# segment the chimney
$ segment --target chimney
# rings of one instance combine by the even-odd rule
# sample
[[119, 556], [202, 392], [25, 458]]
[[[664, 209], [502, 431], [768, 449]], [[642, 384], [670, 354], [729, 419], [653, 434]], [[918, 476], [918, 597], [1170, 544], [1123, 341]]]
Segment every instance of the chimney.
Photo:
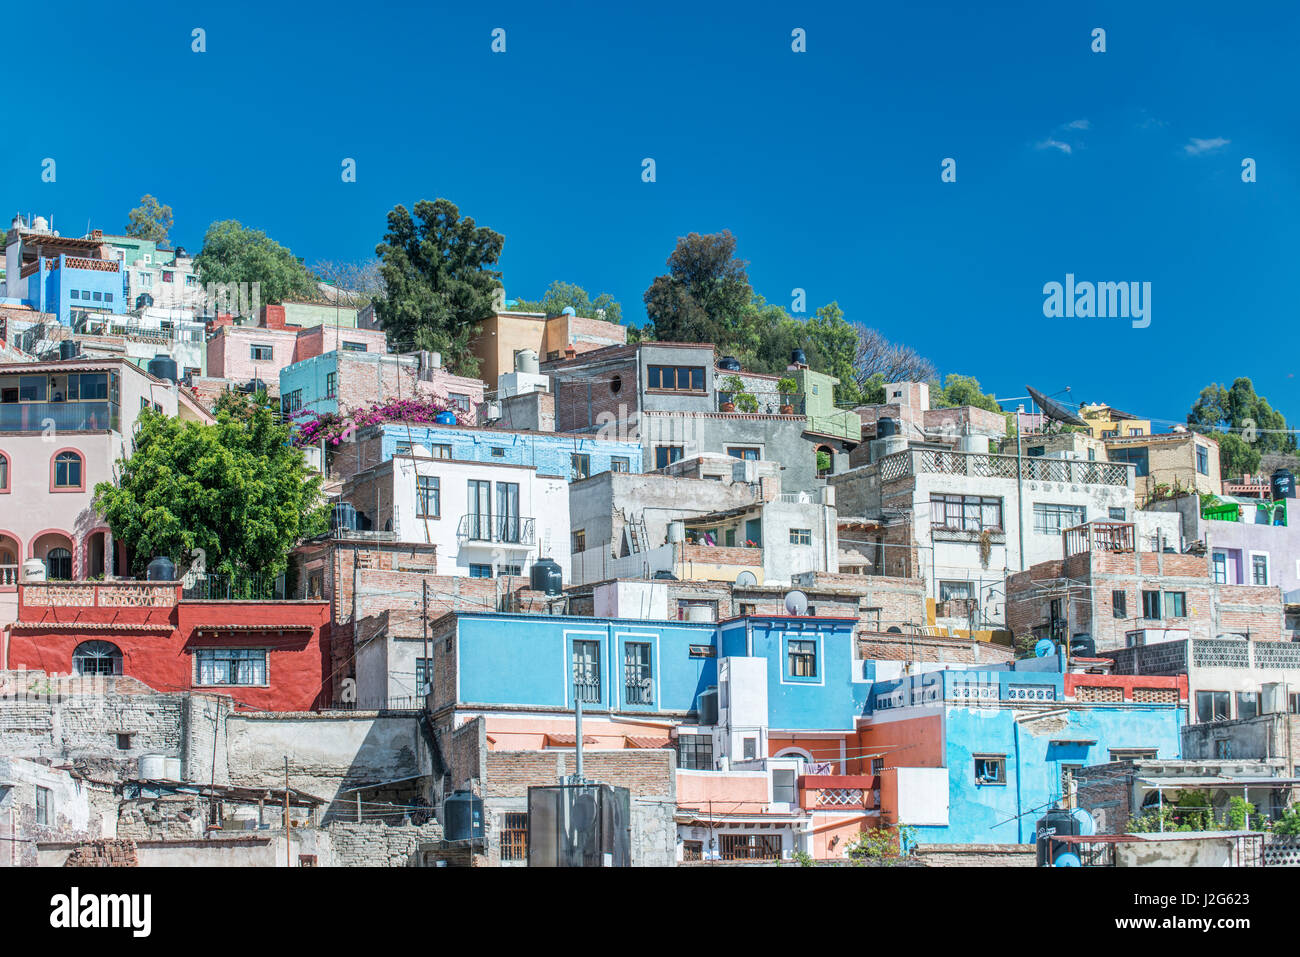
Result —
[[571, 344], [565, 347], [565, 357], [566, 361], [573, 360], [576, 356], [576, 348]]

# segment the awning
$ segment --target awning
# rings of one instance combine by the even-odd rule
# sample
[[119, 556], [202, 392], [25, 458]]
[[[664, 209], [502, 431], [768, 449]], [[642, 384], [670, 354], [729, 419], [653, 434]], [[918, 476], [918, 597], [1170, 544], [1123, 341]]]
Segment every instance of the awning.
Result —
[[1048, 742], [1053, 745], [1071, 745], [1092, 746], [1097, 744], [1097, 739], [1073, 738], [1053, 738]]
[[1218, 776], [1216, 777], [1195, 777], [1139, 778], [1137, 782], [1143, 786], [1159, 790], [1216, 787], [1291, 787], [1300, 784], [1300, 777], [1254, 777]]
[[311, 633], [315, 631], [314, 625], [306, 624], [268, 624], [203, 624], [194, 626], [195, 634], [199, 637], [233, 633]]
[[[545, 737], [548, 746], [576, 746], [576, 734], [556, 733], [547, 733]], [[589, 735], [583, 734], [583, 744], [597, 744], [597, 739]]]
[[636, 736], [625, 736], [625, 740], [628, 747], [632, 748], [651, 749], [662, 749], [671, 747], [671, 738], [666, 736], [662, 737]]

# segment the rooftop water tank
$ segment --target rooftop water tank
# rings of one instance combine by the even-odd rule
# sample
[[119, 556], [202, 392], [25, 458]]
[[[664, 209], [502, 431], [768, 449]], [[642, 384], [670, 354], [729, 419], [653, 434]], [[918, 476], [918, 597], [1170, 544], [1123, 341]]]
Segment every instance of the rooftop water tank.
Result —
[[59, 344], [59, 356], [60, 360], [67, 360], [77, 358], [80, 351], [80, 344], [74, 340], [62, 340]]
[[555, 596], [561, 594], [563, 587], [563, 575], [562, 570], [556, 562], [549, 558], [542, 558], [535, 563], [530, 570], [530, 585], [533, 591], [540, 591], [549, 596]]
[[152, 781], [161, 780], [166, 776], [166, 756], [157, 754], [142, 755], [139, 759], [139, 779]]
[[537, 352], [531, 349], [519, 350], [515, 357], [515, 371], [523, 373], [534, 374], [539, 374], [539, 360]]
[[1277, 469], [1272, 473], [1271, 484], [1274, 499], [1291, 498], [1296, 498], [1296, 485], [1294, 473], [1288, 469]]
[[457, 424], [457, 418], [454, 412], [448, 411], [439, 412], [435, 417], [435, 423], [442, 425], [448, 425], [453, 426]]
[[164, 776], [166, 780], [178, 782], [182, 780], [181, 775], [181, 759], [178, 757], [168, 757], [164, 759]]
[[356, 530], [358, 526], [358, 516], [357, 511], [351, 503], [343, 502], [335, 505], [332, 512], [331, 526], [333, 530]]
[[806, 353], [801, 349], [793, 349], [791, 355], [791, 365], [807, 365]]
[[467, 791], [456, 791], [446, 798], [444, 804], [443, 824], [445, 839], [449, 841], [463, 841], [473, 839], [482, 839], [484, 835], [483, 808], [482, 799]]
[[148, 581], [163, 581], [168, 582], [177, 580], [175, 564], [170, 558], [159, 556], [151, 560], [147, 567], [146, 577]]
[[742, 364], [733, 356], [725, 356], [718, 361], [718, 368], [731, 372], [738, 372], [742, 371]]
[[156, 378], [174, 383], [178, 382], [178, 369], [176, 361], [166, 354], [156, 354], [147, 364], [147, 372]]
[[899, 428], [897, 420], [889, 417], [882, 417], [877, 420], [877, 438], [884, 438], [896, 435], [898, 434]]

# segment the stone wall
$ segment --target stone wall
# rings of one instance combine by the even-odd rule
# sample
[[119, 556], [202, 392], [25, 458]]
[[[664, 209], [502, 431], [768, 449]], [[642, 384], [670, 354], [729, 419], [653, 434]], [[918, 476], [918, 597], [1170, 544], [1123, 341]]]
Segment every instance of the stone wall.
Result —
[[331, 865], [343, 867], [397, 867], [416, 866], [417, 851], [422, 843], [441, 841], [443, 833], [442, 825], [437, 823], [421, 825], [393, 826], [379, 823], [361, 824], [336, 822], [324, 829], [329, 839]]
[[914, 852], [919, 861], [928, 867], [1036, 867], [1036, 853], [1034, 845], [1004, 844], [930, 844], [918, 846]]

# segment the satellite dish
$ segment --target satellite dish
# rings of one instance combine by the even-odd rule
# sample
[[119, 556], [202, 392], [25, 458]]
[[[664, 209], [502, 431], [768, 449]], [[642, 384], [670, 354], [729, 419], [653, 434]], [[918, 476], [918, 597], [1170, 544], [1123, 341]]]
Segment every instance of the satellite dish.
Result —
[[899, 626], [895, 625], [891, 625], [886, 631], [887, 634], [903, 634], [902, 630]]
[[802, 616], [807, 612], [808, 606], [808, 600], [806, 595], [802, 591], [794, 590], [786, 594], [784, 603], [787, 613], [793, 616]]
[[1053, 862], [1053, 866], [1058, 867], [1079, 867], [1083, 865], [1079, 856], [1073, 852], [1069, 851], [1063, 851], [1056, 856]]
[[1046, 657], [1054, 653], [1056, 645], [1049, 639], [1045, 638], [1039, 640], [1034, 647], [1035, 657], [1041, 658]]
[[734, 585], [746, 587], [752, 586], [757, 584], [757, 579], [754, 573], [748, 570], [744, 570], [737, 575]]
[[1071, 815], [1079, 827], [1079, 834], [1082, 836], [1091, 836], [1096, 834], [1096, 822], [1092, 815], [1086, 810], [1082, 808], [1076, 808], [1071, 813]]
[[1067, 409], [1060, 403], [1030, 386], [1026, 386], [1027, 392], [1033, 400], [1042, 410], [1044, 415], [1053, 420], [1069, 425], [1086, 427], [1087, 423], [1081, 418]]

